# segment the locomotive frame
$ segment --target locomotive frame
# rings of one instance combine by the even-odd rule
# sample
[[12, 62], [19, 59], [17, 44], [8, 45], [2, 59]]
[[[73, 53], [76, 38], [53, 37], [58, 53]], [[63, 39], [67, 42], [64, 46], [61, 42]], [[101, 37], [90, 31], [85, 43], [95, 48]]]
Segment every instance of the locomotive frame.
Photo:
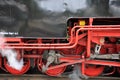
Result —
[[[33, 38], [35, 39], [27, 38], [4, 38], [5, 40], [5, 44], [1, 45], [1, 48], [9, 49], [15, 49], [17, 52], [18, 57], [18, 61], [21, 57], [25, 59], [24, 64], [24, 65], [21, 71], [16, 70], [12, 68], [7, 64], [7, 60], [5, 59], [3, 60], [1, 56], [0, 65], [1, 68], [4, 67], [11, 73], [16, 75], [20, 75], [23, 74], [28, 71], [31, 65], [31, 64], [35, 66], [37, 65], [39, 70], [45, 73], [50, 76], [55, 76], [59, 75], [64, 72], [66, 68], [68, 65], [72, 65], [79, 64], [80, 68], [80, 72], [81, 71], [83, 75], [85, 75], [93, 77], [100, 75], [103, 71], [106, 65], [107, 66], [112, 66], [117, 67], [117, 69], [120, 73], [120, 64], [119, 59], [120, 53], [119, 55], [120, 49], [119, 39], [120, 37], [120, 25], [119, 21], [112, 24], [110, 24], [112, 20], [113, 23], [116, 20], [120, 20], [117, 18], [107, 18], [108, 25], [107, 22], [106, 24], [106, 18], [98, 18], [98, 20], [103, 21], [105, 21], [102, 25], [102, 23], [99, 25], [95, 25], [92, 23], [99, 23], [101, 22], [95, 22], [97, 19], [97, 18], [73, 18], [68, 20], [68, 23], [70, 22], [70, 25], [68, 24], [68, 32], [67, 32], [69, 37], [65, 38], [50, 38], [46, 39], [42, 38]], [[45, 54], [48, 56], [46, 60], [43, 59], [43, 55]], [[31, 63], [30, 59], [34, 59], [34, 63]], [[4, 62], [4, 65], [1, 64]], [[111, 73], [115, 71], [113, 69], [113, 71]], [[51, 53], [53, 54], [48, 54]], [[47, 59], [49, 58], [50, 60]], [[93, 73], [90, 72], [92, 71]], [[97, 48], [96, 46], [97, 44]], [[43, 67], [44, 65], [44, 69]]]

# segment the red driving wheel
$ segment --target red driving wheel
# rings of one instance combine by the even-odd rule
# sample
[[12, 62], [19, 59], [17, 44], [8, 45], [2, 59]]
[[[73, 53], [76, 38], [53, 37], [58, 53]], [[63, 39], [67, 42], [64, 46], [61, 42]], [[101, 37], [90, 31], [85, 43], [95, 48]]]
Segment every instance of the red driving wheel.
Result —
[[28, 59], [24, 60], [24, 65], [21, 70], [17, 70], [13, 68], [10, 66], [9, 65], [7, 62], [7, 61], [4, 57], [4, 65], [8, 72], [10, 72], [12, 74], [17, 75], [21, 75], [28, 71], [30, 67], [30, 59]]
[[85, 66], [85, 72], [84, 70], [85, 74], [86, 75], [91, 77], [95, 77], [100, 75], [104, 70], [104, 66], [96, 65], [92, 65], [88, 64], [86, 65]]
[[[45, 73], [50, 76], [57, 76], [61, 74], [65, 71], [66, 67], [67, 66], [63, 67], [62, 67], [50, 70], [47, 70]], [[41, 60], [43, 59], [38, 59], [37, 64], [38, 64], [38, 68], [41, 72], [42, 70], [43, 63], [45, 66], [45, 63]], [[52, 64], [49, 66], [54, 66]]]
[[[24, 64], [23, 65], [23, 66], [21, 70], [17, 70], [9, 65], [6, 58], [4, 58], [4, 66], [7, 70], [9, 72], [12, 74], [17, 75], [21, 75], [28, 71], [30, 67], [30, 59], [26, 58], [23, 59]], [[17, 58], [16, 56], [17, 60], [20, 60], [22, 58], [21, 53], [22, 55], [22, 50], [16, 49]]]

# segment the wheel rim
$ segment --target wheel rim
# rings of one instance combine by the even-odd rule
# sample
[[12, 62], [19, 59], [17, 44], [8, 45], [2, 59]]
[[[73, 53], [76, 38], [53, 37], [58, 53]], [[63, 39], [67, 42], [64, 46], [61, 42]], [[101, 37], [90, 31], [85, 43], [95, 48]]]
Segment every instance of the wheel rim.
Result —
[[104, 70], [104, 66], [94, 65], [86, 65], [85, 70], [85, 75], [92, 77], [95, 77], [100, 75]]
[[[44, 73], [50, 76], [57, 76], [61, 74], [65, 71], [66, 67], [67, 66], [58, 68], [54, 69], [48, 70]], [[38, 68], [41, 72], [42, 70], [43, 63], [44, 64], [46, 64], [42, 62], [42, 59], [38, 59], [37, 64], [38, 62]], [[52, 66], [51, 64], [50, 66]]]
[[27, 63], [26, 61], [25, 63], [21, 70], [17, 70], [13, 68], [10, 66], [9, 65], [7, 62], [7, 61], [4, 57], [4, 65], [8, 72], [10, 72], [12, 74], [17, 75], [21, 75], [28, 71], [30, 67], [30, 59], [27, 59]]

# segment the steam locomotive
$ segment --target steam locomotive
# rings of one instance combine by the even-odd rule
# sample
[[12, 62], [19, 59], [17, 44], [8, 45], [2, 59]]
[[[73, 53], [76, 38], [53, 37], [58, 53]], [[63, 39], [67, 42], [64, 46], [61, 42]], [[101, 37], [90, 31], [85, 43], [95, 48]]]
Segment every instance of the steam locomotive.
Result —
[[120, 62], [119, 64], [120, 56], [120, 28], [119, 7], [120, 1], [118, 0], [62, 0], [19, 0], [21, 1], [15, 0], [0, 0], [0, 27], [1, 31], [0, 34], [5, 35], [0, 38], [0, 41], [4, 39], [4, 43], [1, 45], [1, 49], [8, 50], [8, 49], [16, 51], [16, 58], [19, 62], [23, 58], [23, 65], [22, 69], [18, 70], [10, 66], [7, 58], [1, 55], [0, 60], [0, 65], [1, 69], [5, 69], [12, 74], [17, 75], [21, 75], [27, 72], [31, 66], [37, 66], [40, 71], [50, 76], [57, 76], [61, 74], [66, 70], [67, 66], [72, 66], [73, 68], [76, 64], [79, 66], [79, 70], [82, 75], [93, 77], [97, 76], [103, 73], [106, 67], [109, 68], [113, 67], [110, 72], [105, 74], [112, 74], [116, 71], [120, 74]]

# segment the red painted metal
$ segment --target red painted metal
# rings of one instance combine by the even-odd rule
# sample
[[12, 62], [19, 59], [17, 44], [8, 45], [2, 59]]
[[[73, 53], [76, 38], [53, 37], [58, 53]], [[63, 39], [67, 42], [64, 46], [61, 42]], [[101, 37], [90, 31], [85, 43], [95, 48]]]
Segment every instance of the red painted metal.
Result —
[[53, 66], [48, 68], [48, 70], [52, 70], [53, 69], [62, 67], [70, 65], [75, 65], [73, 64], [81, 63], [85, 61], [84, 59], [77, 59], [73, 60], [69, 59], [70, 60], [67, 59], [62, 61], [67, 63], [64, 63], [59, 65]]
[[83, 53], [82, 58], [84, 60], [84, 62], [82, 62], [80, 66], [81, 66], [80, 69], [82, 74], [85, 75], [85, 63], [84, 64], [85, 61], [84, 57], [85, 59], [84, 55]]
[[[96, 43], [96, 44], [103, 45], [104, 44], [104, 37], [102, 37], [100, 36], [98, 37], [98, 36], [94, 36], [94, 37], [92, 37], [91, 41], [92, 40], [92, 42]], [[93, 35], [92, 35], [93, 36]]]
[[[82, 28], [80, 26], [76, 26], [74, 27], [73, 27], [71, 31], [71, 35], [69, 43], [67, 43], [61, 44], [63, 43], [59, 44], [53, 44], [55, 43], [51, 44], [42, 44], [44, 43], [38, 44], [33, 44], [35, 43], [29, 44], [24, 43], [22, 44], [9, 44], [12, 45], [30, 45], [28, 46], [35, 45], [48, 46], [63, 46], [70, 45], [73, 41], [74, 38], [73, 34], [75, 29], [78, 28]], [[108, 26], [93, 26], [92, 25], [91, 30], [97, 30], [98, 33], [98, 30], [105, 30], [109, 29], [107, 30], [115, 30], [113, 29], [118, 30], [119, 30], [120, 25], [115, 25], [113, 26], [109, 25], [111, 26], [106, 25]], [[90, 26], [83, 26], [85, 27], [80, 30], [90, 30]], [[6, 38], [7, 41], [9, 41], [9, 38]], [[13, 39], [14, 41], [14, 38], [11, 38], [11, 41]], [[95, 28], [97, 29], [92, 29]], [[104, 31], [100, 31], [102, 32]], [[109, 31], [111, 32], [113, 31]], [[96, 36], [98, 36], [97, 34]], [[107, 31], [105, 31], [105, 32], [106, 32]], [[105, 35], [105, 34], [104, 33], [104, 35]], [[106, 28], [107, 28], [107, 29], [106, 29]]]
[[29, 70], [30, 66], [30, 59], [28, 59], [26, 60], [28, 61], [24, 62], [24, 65], [22, 69], [21, 70], [17, 70], [13, 68], [10, 66], [9, 65], [4, 57], [4, 65], [8, 72], [9, 72], [14, 75], [21, 75], [25, 73]]
[[99, 60], [86, 60], [85, 63], [88, 64], [100, 65], [113, 66], [119, 67], [120, 66], [120, 62], [112, 61]]
[[85, 67], [84, 74], [91, 77], [95, 77], [101, 74], [104, 70], [104, 66], [94, 65], [85, 65]]
[[[49, 67], [46, 73], [47, 74], [51, 76], [55, 76], [64, 72], [66, 66], [71, 65], [78, 63], [81, 63], [82, 65], [82, 73], [87, 75], [90, 76], [96, 76], [100, 74], [103, 70], [105, 65], [108, 66], [115, 66], [120, 67], [120, 63], [115, 61], [113, 63], [113, 61], [95, 60], [90, 60], [89, 58], [92, 52], [94, 51], [91, 49], [94, 49], [96, 44], [98, 44], [102, 46], [101, 51], [100, 49], [100, 54], [106, 54], [119, 53], [120, 51], [120, 44], [115, 42], [118, 41], [120, 37], [120, 25], [93, 25], [94, 19], [95, 18], [89, 18], [89, 23], [87, 25], [83, 26], [82, 27], [78, 25], [68, 28], [69, 30], [69, 38], [67, 38], [68, 42], [64, 43], [60, 43], [60, 41], [57, 42], [59, 43], [54, 43], [54, 39], [51, 39], [50, 43], [42, 39], [41, 38], [35, 39], [35, 41], [28, 40], [28, 42], [24, 42], [24, 38], [4, 38], [6, 42], [5, 44], [0, 46], [2, 48], [6, 48], [23, 49], [31, 54], [25, 54], [21, 57], [27, 58], [27, 59], [33, 58], [36, 59], [41, 59], [42, 53], [43, 50], [47, 50], [51, 49], [56, 50], [62, 50], [62, 51], [64, 54], [64, 56], [59, 59], [62, 64], [57, 65]], [[9, 72], [10, 72], [13, 74], [21, 74], [27, 71], [28, 69], [28, 67], [25, 71], [19, 72], [15, 71], [9, 67], [5, 61], [5, 66]], [[41, 60], [40, 60], [36, 63], [38, 64], [38, 68], [41, 70], [42, 65]], [[106, 41], [105, 40], [106, 36], [108, 38], [108, 42]], [[84, 53], [84, 58], [80, 56], [83, 55], [82, 50]], [[47, 43], [42, 43], [42, 40], [45, 42]], [[20, 57], [21, 56], [18, 56], [18, 60]], [[59, 39], [55, 38], [57, 39], [55, 40], [61, 40]], [[91, 71], [94, 71], [92, 74]], [[28, 60], [28, 64], [29, 62], [29, 60]], [[34, 49], [35, 51], [32, 50]], [[81, 52], [82, 54], [80, 54]], [[92, 63], [92, 67], [91, 65]], [[99, 68], [98, 66], [99, 64]]]
[[[101, 33], [103, 35], [101, 36], [106, 36], [119, 37], [120, 33], [118, 32], [116, 36], [113, 31], [113, 34], [112, 32], [113, 35], [109, 35], [109, 30], [120, 30], [120, 28], [106, 28], [108, 27], [104, 28], [99, 28], [100, 26], [98, 28], [94, 27], [96, 28], [83, 28], [79, 29], [76, 31], [76, 35], [74, 44], [67, 46], [69, 45], [65, 46], [66, 45], [62, 46], [58, 46], [60, 47], [54, 45], [54, 46], [51, 44], [47, 45], [47, 44], [42, 45], [44, 46], [36, 46], [36, 44], [24, 44], [20, 46], [15, 46], [15, 43], [14, 46], [7, 47], [7, 46], [4, 48], [20, 48], [24, 49], [22, 48], [27, 49], [32, 49], [30, 48], [39, 49], [37, 48], [44, 49], [63, 49], [72, 48], [76, 46], [78, 42], [78, 40], [79, 40], [85, 36], [85, 33], [80, 35], [78, 35], [79, 31], [86, 30], [92, 30], [92, 34], [93, 36], [100, 36], [97, 34], [98, 35], [94, 34], [93, 33], [93, 32], [93, 31], [96, 31], [96, 32], [94, 32], [94, 33], [96, 33], [97, 31], [101, 30], [103, 30], [104, 31], [105, 29], [105, 34]], [[58, 43], [57, 45], [59, 45]], [[108, 31], [108, 32], [107, 33], [107, 31]], [[81, 37], [80, 38], [80, 36], [81, 36]], [[89, 38], [88, 39], [89, 41]], [[17, 43], [17, 45], [18, 45], [18, 44]], [[19, 43], [19, 45], [20, 45], [20, 44]], [[38, 44], [37, 43], [37, 45], [38, 45]], [[25, 47], [25, 45], [26, 45], [26, 46]], [[31, 45], [33, 46], [30, 46]]]
[[120, 52], [120, 44], [116, 44], [116, 48], [117, 52]]
[[90, 52], [91, 46], [91, 31], [88, 31], [88, 35], [87, 42], [87, 55], [85, 56], [90, 57], [90, 54], [91, 50]]
[[31, 55], [25, 55], [22, 57], [27, 58], [41, 58], [41, 55], [35, 55], [34, 53], [34, 56], [31, 52]]
[[[67, 66], [63, 66], [63, 67], [56, 68], [48, 70], [45, 71], [46, 74], [50, 76], [58, 76], [65, 71], [66, 67]], [[38, 66], [39, 71], [43, 71], [42, 70], [43, 65], [45, 65], [45, 63], [43, 63], [42, 59], [38, 59], [37, 64], [37, 68]], [[52, 64], [49, 66], [54, 66]], [[48, 67], [48, 69], [49, 69], [49, 68]]]

